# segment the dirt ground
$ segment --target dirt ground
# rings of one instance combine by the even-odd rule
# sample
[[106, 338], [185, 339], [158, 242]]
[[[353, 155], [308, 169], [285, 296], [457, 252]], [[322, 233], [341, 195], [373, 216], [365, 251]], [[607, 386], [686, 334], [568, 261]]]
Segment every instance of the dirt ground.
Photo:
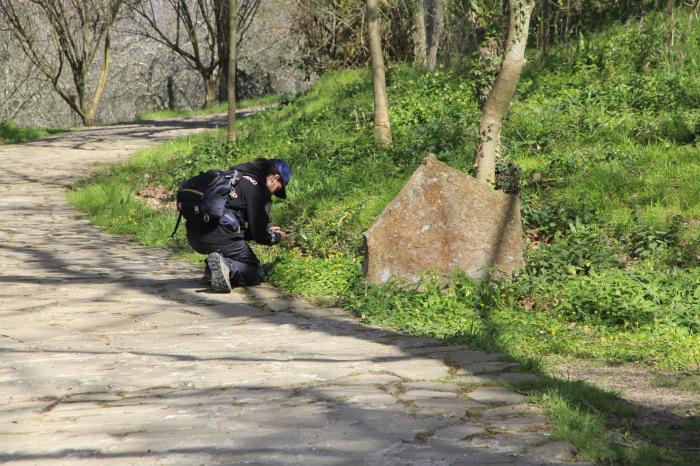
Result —
[[[649, 440], [658, 445], [699, 453], [698, 464], [700, 464], [700, 387], [700, 374], [688, 375], [679, 375], [659, 372], [638, 364], [600, 365], [589, 361], [576, 360], [556, 364], [553, 373], [564, 379], [581, 380], [597, 387], [612, 391], [637, 412], [633, 422], [635, 427]], [[659, 429], [664, 429], [665, 433], [659, 434]]]

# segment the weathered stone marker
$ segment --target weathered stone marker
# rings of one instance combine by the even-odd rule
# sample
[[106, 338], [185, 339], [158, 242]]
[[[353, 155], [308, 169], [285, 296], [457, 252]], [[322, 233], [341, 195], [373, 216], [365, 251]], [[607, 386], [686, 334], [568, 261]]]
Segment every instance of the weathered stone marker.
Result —
[[371, 228], [364, 233], [367, 248], [364, 265], [364, 271], [367, 281], [374, 284], [384, 283], [392, 276], [405, 281], [417, 281], [419, 272], [430, 269], [436, 270], [445, 279], [454, 269], [461, 269], [474, 278], [486, 278], [495, 270], [508, 274], [522, 266], [522, 231], [519, 198], [496, 190], [472, 177], [437, 160], [431, 153], [423, 161], [396, 197], [391, 201]]

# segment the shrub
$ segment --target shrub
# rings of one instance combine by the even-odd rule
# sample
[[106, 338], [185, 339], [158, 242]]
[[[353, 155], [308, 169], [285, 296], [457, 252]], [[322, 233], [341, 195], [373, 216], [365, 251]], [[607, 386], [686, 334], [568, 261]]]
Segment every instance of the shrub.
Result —
[[349, 288], [359, 281], [360, 275], [360, 261], [355, 257], [338, 254], [322, 259], [317, 259], [303, 254], [296, 248], [276, 255], [266, 266], [269, 270], [268, 279], [275, 284], [283, 287], [292, 292], [312, 297], [318, 299], [336, 299], [347, 292]]
[[365, 287], [359, 284], [343, 297], [342, 303], [358, 316], [369, 323], [391, 326], [410, 333], [442, 338], [452, 337], [456, 335], [477, 335], [483, 330], [480, 313], [485, 307], [480, 289], [482, 285], [467, 278], [462, 274], [457, 274], [448, 283], [443, 283], [427, 273], [416, 284], [408, 284], [390, 280], [386, 285]]
[[655, 271], [640, 267], [628, 270], [609, 269], [598, 272], [594, 271], [588, 274], [562, 276], [555, 287], [537, 278], [526, 287], [520, 285], [519, 291], [527, 290], [530, 294], [525, 296], [533, 301], [535, 309], [556, 314], [570, 321], [594, 323], [625, 328], [660, 322], [670, 322], [696, 332], [700, 329], [700, 317], [696, 314], [700, 306], [700, 270], [664, 272]]
[[608, 237], [595, 225], [586, 225], [576, 218], [575, 222], [569, 224], [569, 232], [556, 231], [551, 244], [543, 242], [536, 246], [531, 246], [526, 256], [525, 273], [534, 276], [545, 276], [552, 280], [558, 280], [567, 275], [587, 274], [593, 271], [618, 266], [621, 262], [617, 259], [618, 247], [616, 242]]

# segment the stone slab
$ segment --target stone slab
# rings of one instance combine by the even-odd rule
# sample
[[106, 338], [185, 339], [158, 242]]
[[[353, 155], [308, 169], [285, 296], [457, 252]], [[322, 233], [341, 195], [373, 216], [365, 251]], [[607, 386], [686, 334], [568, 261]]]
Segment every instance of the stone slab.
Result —
[[434, 433], [431, 439], [447, 440], [460, 441], [478, 435], [485, 433], [485, 428], [482, 424], [468, 423], [461, 423], [454, 425], [439, 430]]
[[427, 399], [414, 400], [410, 403], [415, 407], [417, 411], [427, 413], [435, 412], [444, 415], [456, 417], [462, 417], [467, 415], [467, 410], [484, 408], [487, 406], [472, 400], [466, 400], [457, 398], [453, 399], [447, 398], [431, 398]]
[[432, 154], [426, 157], [396, 197], [390, 202], [376, 221], [364, 234], [366, 249], [364, 271], [367, 281], [374, 284], [383, 283], [392, 277], [415, 283], [423, 270], [437, 270], [442, 278], [447, 278], [456, 268], [475, 278], [487, 278], [493, 269], [509, 274], [522, 266], [522, 231], [519, 198], [498, 191], [468, 175], [441, 162]]
[[334, 381], [334, 384], [343, 385], [384, 385], [396, 383], [402, 380], [398, 377], [393, 375], [372, 373], [353, 375]]
[[497, 379], [500, 381], [514, 383], [533, 383], [538, 382], [542, 379], [538, 375], [529, 373], [524, 373], [509, 372], [498, 375]]
[[563, 462], [569, 462], [573, 461], [577, 450], [575, 446], [567, 442], [556, 441], [558, 442], [548, 442], [530, 449], [528, 453], [536, 458], [541, 459], [543, 462], [551, 464], [559, 464]]
[[457, 394], [453, 392], [446, 391], [442, 391], [428, 390], [416, 389], [418, 390], [410, 390], [405, 392], [400, 395], [401, 399], [409, 401], [429, 400], [436, 399], [453, 399], [457, 398]]
[[485, 403], [521, 403], [525, 398], [525, 396], [503, 387], [480, 387], [469, 393], [466, 395], [473, 400]]
[[516, 363], [492, 361], [486, 361], [484, 362], [476, 362], [463, 366], [457, 370], [455, 375], [467, 375], [480, 374], [499, 373], [499, 372], [512, 370], [518, 367]]
[[548, 422], [546, 417], [542, 415], [537, 416], [521, 416], [504, 418], [491, 421], [488, 426], [490, 430], [504, 432], [523, 432], [542, 431], [546, 429]]
[[523, 403], [523, 404], [508, 405], [484, 410], [481, 414], [484, 419], [489, 419], [522, 415], [539, 415], [543, 413], [543, 410], [534, 404], [527, 404]]
[[409, 392], [415, 390], [424, 390], [442, 392], [458, 392], [461, 388], [459, 385], [447, 383], [443, 383], [435, 381], [421, 381], [419, 382], [408, 382], [401, 384], [401, 389], [405, 392]]

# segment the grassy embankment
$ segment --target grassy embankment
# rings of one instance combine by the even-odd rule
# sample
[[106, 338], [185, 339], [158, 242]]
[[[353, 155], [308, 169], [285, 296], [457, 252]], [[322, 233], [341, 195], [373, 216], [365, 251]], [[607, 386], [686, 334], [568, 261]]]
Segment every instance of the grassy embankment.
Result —
[[68, 131], [64, 129], [50, 128], [22, 127], [10, 122], [4, 121], [0, 121], [0, 144], [9, 144], [33, 141], [50, 135]]
[[[136, 121], [145, 121], [170, 118], [221, 113], [228, 111], [228, 104], [224, 102], [205, 109], [190, 109], [162, 110], [141, 114], [136, 117]], [[243, 109], [253, 107], [275, 104], [285, 101], [289, 96], [282, 94], [271, 94], [260, 98], [250, 99], [244, 99], [237, 102], [237, 109]]]
[[[19, 126], [11, 122], [4, 121], [0, 121], [0, 144], [9, 144], [27, 142], [33, 141], [50, 135], [68, 131], [67, 129], [53, 128], [25, 127]], [[206, 109], [190, 109], [166, 110], [151, 112], [139, 115], [136, 119], [139, 121], [144, 121], [169, 118], [211, 114], [226, 112], [228, 108], [226, 102]], [[238, 102], [237, 105], [239, 109], [244, 109], [249, 107], [264, 106], [283, 102], [289, 97], [281, 94], [273, 94], [257, 99], [245, 99]]]
[[[449, 284], [440, 285], [426, 278], [420, 288], [393, 283], [367, 289], [360, 278], [361, 236], [429, 151], [455, 168], [471, 170], [479, 115], [469, 75], [447, 72], [425, 74], [400, 65], [387, 70], [395, 146], [385, 151], [373, 147], [371, 85], [367, 70], [330, 73], [311, 91], [279, 108], [240, 121], [240, 142], [235, 148], [225, 145], [223, 134], [196, 136], [138, 153], [128, 165], [109, 168], [111, 177], [97, 177], [78, 187], [70, 198], [97, 223], [149, 245], [165, 246], [198, 260], [188, 249], [182, 235], [169, 239], [176, 214], [149, 210], [133, 192], [149, 183], [173, 189], [179, 181], [205, 168], [223, 167], [264, 154], [287, 158], [295, 170], [287, 203], [272, 209], [275, 222], [294, 234], [288, 247], [258, 249], [274, 284], [325, 303], [338, 303], [369, 323], [504, 353], [535, 371], [560, 358], [586, 358], [606, 363], [640, 362], [654, 370], [674, 373], [688, 390], [696, 390], [700, 365], [700, 199], [698, 143], [700, 134], [700, 69], [697, 27], [677, 49], [685, 58], [648, 43], [664, 43], [663, 19], [646, 18], [640, 27], [615, 26], [580, 43], [578, 53], [556, 54], [542, 66], [533, 59], [523, 76], [504, 129], [505, 157], [521, 169], [526, 268], [513, 280], [489, 284], [477, 283], [457, 274]], [[692, 464], [700, 430], [696, 412], [679, 427], [634, 428], [635, 409], [616, 403], [614, 395], [582, 384], [545, 377], [542, 383], [524, 387], [555, 419], [555, 435], [572, 441], [590, 459], [633, 464]]]

